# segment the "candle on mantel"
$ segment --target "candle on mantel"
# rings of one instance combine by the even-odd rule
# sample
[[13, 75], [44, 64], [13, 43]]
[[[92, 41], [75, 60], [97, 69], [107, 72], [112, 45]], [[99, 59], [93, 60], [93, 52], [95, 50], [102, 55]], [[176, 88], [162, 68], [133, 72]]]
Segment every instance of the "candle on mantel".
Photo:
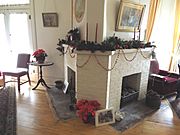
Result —
[[86, 25], [86, 41], [88, 41], [88, 22]]
[[98, 23], [96, 23], [96, 27], [95, 38], [95, 43], [97, 43], [97, 37], [98, 27]]

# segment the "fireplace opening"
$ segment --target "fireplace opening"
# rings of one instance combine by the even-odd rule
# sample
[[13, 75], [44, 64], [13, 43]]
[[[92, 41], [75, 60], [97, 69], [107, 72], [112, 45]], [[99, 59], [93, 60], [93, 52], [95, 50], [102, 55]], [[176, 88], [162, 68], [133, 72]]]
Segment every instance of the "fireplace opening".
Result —
[[69, 84], [68, 88], [68, 92], [70, 90], [75, 90], [75, 72], [69, 67], [67, 67], [68, 71], [68, 76], [67, 80]]
[[133, 74], [128, 76], [124, 76], [122, 82], [121, 99], [120, 108], [121, 108], [128, 104], [129, 103], [130, 103], [138, 99], [139, 92], [140, 86], [141, 73], [136, 73], [138, 74]]
[[76, 82], [75, 84], [76, 80], [75, 81], [76, 76], [75, 78], [75, 72], [70, 68], [68, 66], [67, 70], [68, 68], [68, 78], [67, 79], [69, 83], [67, 90], [67, 92], [70, 96], [70, 100], [71, 102], [69, 106], [70, 110], [74, 111], [73, 110], [75, 109], [76, 99], [76, 93], [75, 89], [76, 85], [75, 87]]

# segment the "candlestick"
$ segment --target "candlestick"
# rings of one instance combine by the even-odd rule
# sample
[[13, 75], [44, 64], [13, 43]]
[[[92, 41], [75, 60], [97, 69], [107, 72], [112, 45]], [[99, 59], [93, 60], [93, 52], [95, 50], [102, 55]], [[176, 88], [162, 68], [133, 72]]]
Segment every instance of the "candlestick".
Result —
[[88, 41], [88, 22], [86, 25], [86, 41]]
[[136, 28], [134, 26], [134, 39], [135, 41], [136, 32]]
[[95, 38], [95, 43], [97, 43], [97, 37], [98, 27], [98, 23], [96, 23], [96, 27]]

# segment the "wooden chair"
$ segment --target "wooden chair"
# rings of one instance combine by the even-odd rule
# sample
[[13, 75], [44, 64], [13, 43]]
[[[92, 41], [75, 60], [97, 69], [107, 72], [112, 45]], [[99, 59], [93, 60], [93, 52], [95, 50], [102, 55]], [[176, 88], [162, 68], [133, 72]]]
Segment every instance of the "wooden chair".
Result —
[[[11, 81], [7, 81], [7, 82], [5, 81], [5, 77], [8, 76], [16, 77], [17, 78], [16, 82], [17, 80], [18, 88], [19, 93], [20, 91], [20, 85], [25, 84], [23, 83], [29, 82], [30, 86], [31, 84], [29, 73], [29, 67], [28, 63], [30, 62], [30, 54], [20, 53], [22, 54], [18, 54], [17, 65], [16, 69], [15, 69], [11, 71], [3, 71], [2, 74], [3, 74], [4, 86], [5, 88], [5, 83], [10, 82], [13, 82]], [[28, 81], [21, 82], [20, 79], [23, 75], [24, 76], [25, 75], [27, 75], [28, 79]]]

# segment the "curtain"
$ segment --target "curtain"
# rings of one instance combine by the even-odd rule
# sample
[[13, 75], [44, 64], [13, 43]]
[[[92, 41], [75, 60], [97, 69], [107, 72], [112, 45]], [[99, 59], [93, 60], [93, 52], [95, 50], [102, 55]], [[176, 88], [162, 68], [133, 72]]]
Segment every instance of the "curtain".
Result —
[[176, 0], [176, 7], [175, 20], [173, 40], [172, 56], [171, 59], [169, 69], [170, 70], [177, 72], [178, 71], [177, 68], [178, 60], [180, 60], [180, 0]]
[[156, 13], [153, 27], [152, 32], [150, 38], [150, 42], [154, 42], [156, 46], [155, 52], [159, 63], [160, 69], [164, 70], [168, 70], [171, 58], [171, 56], [173, 45], [174, 24], [175, 20], [174, 21], [175, 16], [176, 2], [176, 0], [160, 0], [159, 3]]
[[149, 11], [148, 20], [146, 32], [145, 37], [145, 41], [149, 41], [152, 31], [154, 23], [156, 13], [160, 0], [151, 0]]
[[20, 53], [31, 53], [32, 51], [30, 41], [29, 31], [28, 20], [28, 15], [25, 13], [9, 13], [11, 14], [3, 15], [5, 14], [0, 14], [0, 31], [1, 29], [0, 36], [0, 59], [1, 63], [0, 66], [0, 70], [7, 70], [7, 68], [12, 68], [16, 67], [17, 59], [17, 54]]

